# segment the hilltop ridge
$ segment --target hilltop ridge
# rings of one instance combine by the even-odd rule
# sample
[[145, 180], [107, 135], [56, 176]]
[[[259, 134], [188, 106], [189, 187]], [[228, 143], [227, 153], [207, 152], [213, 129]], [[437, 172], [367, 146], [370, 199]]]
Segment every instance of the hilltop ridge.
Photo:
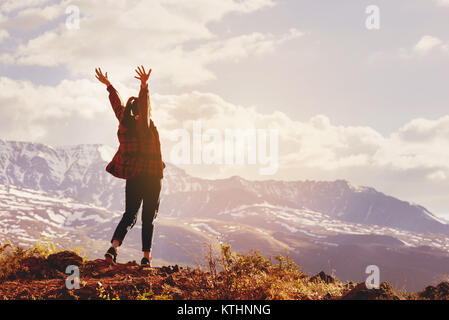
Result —
[[[395, 290], [388, 282], [381, 282], [379, 289], [367, 289], [364, 283], [343, 282], [322, 272], [314, 276], [308, 276], [294, 263], [288, 257], [276, 256], [277, 263], [267, 259], [254, 250], [246, 255], [231, 253], [229, 246], [223, 245], [220, 257], [209, 256], [207, 260], [209, 265], [207, 271], [200, 268], [183, 268], [177, 265], [154, 268], [139, 265], [134, 261], [112, 265], [103, 260], [85, 260], [74, 251], [62, 251], [51, 253], [38, 247], [25, 250], [4, 245], [0, 250], [0, 300], [21, 299], [46, 299], [95, 300], [99, 299], [114, 300], [122, 299], [129, 300], [246, 300], [370, 300], [431, 299], [449, 299], [449, 282], [444, 282], [435, 287], [429, 286], [419, 293], [407, 293]], [[80, 275], [77, 281], [73, 279], [71, 270], [66, 273], [68, 265], [77, 267]], [[72, 285], [79, 284], [79, 288], [67, 289], [67, 280]]]

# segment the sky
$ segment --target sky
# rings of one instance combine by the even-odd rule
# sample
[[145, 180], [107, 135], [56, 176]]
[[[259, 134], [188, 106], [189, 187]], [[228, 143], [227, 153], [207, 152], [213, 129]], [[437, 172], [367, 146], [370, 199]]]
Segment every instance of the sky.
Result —
[[[117, 122], [109, 104], [107, 90], [94, 78], [94, 68], [101, 67], [124, 100], [139, 91], [139, 81], [133, 78], [136, 65], [151, 67], [150, 90], [153, 118], [160, 133], [164, 160], [171, 162], [173, 149], [177, 144], [173, 133], [182, 130], [193, 135], [195, 123], [200, 123], [203, 129], [224, 135], [225, 130], [257, 129], [277, 132], [278, 149], [269, 149], [276, 151], [277, 170], [271, 175], [260, 175], [261, 164], [222, 165], [218, 163], [180, 164], [191, 175], [214, 179], [238, 175], [248, 179], [305, 180], [326, 180], [345, 179], [356, 185], [371, 186], [384, 193], [424, 206], [436, 215], [449, 217], [449, 112], [447, 107], [449, 99], [449, 0], [192, 0], [188, 1], [176, 0], [0, 0], [0, 139], [39, 142], [54, 146], [93, 143], [108, 144], [113, 150], [117, 148]], [[379, 28], [368, 28], [366, 24], [374, 18]], [[376, 5], [376, 14], [366, 9]]]

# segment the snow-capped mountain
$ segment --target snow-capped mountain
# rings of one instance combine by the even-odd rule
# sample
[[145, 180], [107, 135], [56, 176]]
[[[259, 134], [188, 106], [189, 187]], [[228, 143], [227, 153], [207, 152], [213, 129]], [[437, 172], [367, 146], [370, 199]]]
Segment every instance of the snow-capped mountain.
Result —
[[[201, 257], [207, 243], [227, 242], [237, 251], [244, 252], [254, 248], [267, 255], [274, 255], [288, 249], [291, 257], [307, 271], [312, 273], [324, 270], [329, 273], [334, 269], [341, 279], [356, 280], [363, 279], [366, 265], [375, 264], [381, 268], [384, 279], [402, 286], [405, 280], [409, 289], [421, 289], [421, 285], [432, 282], [436, 276], [446, 274], [449, 267], [449, 250], [448, 225], [421, 206], [411, 204], [388, 196], [368, 187], [356, 187], [345, 181], [322, 182], [312, 181], [249, 181], [238, 177], [216, 180], [210, 180], [192, 177], [176, 166], [168, 164], [164, 174], [161, 204], [156, 224], [153, 254], [160, 262], [193, 263]], [[101, 257], [120, 218], [124, 205], [124, 180], [114, 178], [104, 170], [116, 150], [102, 145], [80, 145], [54, 148], [43, 144], [0, 140], [0, 242], [11, 241], [22, 246], [33, 245], [45, 236], [58, 245], [68, 248], [83, 247], [90, 258]], [[131, 230], [121, 250], [120, 259], [138, 259], [140, 255], [140, 223]]]
[[[207, 245], [222, 242], [230, 244], [236, 252], [245, 252], [255, 248], [265, 255], [274, 255], [288, 249], [290, 256], [308, 272], [315, 273], [321, 270], [328, 272], [335, 270], [340, 278], [350, 280], [363, 280], [363, 270], [368, 265], [374, 263], [382, 269], [384, 279], [400, 285], [406, 281], [409, 289], [418, 289], [434, 280], [449, 268], [449, 258], [446, 253], [449, 247], [449, 239], [443, 235], [421, 234], [398, 229], [344, 222], [318, 212], [270, 206], [264, 204], [241, 208], [221, 213], [221, 220], [210, 218], [180, 218], [159, 216], [156, 221], [153, 255], [158, 263], [196, 264], [207, 253]], [[0, 244], [8, 241], [23, 247], [34, 246], [39, 239], [44, 242], [48, 239], [59, 247], [74, 249], [81, 246], [83, 254], [92, 259], [100, 258], [109, 246], [109, 240], [122, 214], [96, 206], [78, 202], [70, 198], [53, 196], [41, 191], [0, 184]], [[120, 250], [119, 261], [137, 260], [140, 256], [140, 237], [141, 227], [139, 222], [130, 232]]]
[[[423, 207], [393, 198], [368, 187], [355, 187], [346, 181], [340, 180], [331, 182], [311, 181], [248, 181], [239, 177], [217, 180], [209, 180], [193, 177], [173, 165], [168, 164], [164, 174], [160, 211], [166, 216], [177, 217], [189, 217], [216, 218], [220, 220], [227, 218], [226, 212], [230, 212], [244, 208], [260, 207], [297, 210], [309, 210], [321, 213], [342, 221], [396, 228], [424, 233], [442, 233], [449, 236], [449, 226]], [[116, 151], [110, 147], [102, 145], [82, 145], [53, 148], [43, 144], [0, 140], [0, 183], [44, 191], [52, 195], [62, 196], [109, 209], [121, 211], [124, 207], [124, 180], [115, 178], [105, 171], [106, 165]]]

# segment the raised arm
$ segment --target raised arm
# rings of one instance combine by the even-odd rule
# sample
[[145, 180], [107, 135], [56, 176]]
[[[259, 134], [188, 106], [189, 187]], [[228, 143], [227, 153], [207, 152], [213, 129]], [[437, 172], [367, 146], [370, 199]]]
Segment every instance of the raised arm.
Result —
[[151, 68], [147, 74], [143, 66], [141, 66], [135, 70], [138, 75], [134, 78], [141, 80], [141, 85], [138, 100], [138, 110], [140, 117], [138, 121], [138, 126], [139, 124], [144, 131], [149, 128], [150, 124], [151, 108], [149, 96], [148, 84], [147, 82], [151, 73]]
[[107, 86], [107, 89], [109, 93], [109, 99], [114, 112], [116, 116], [119, 121], [123, 121], [122, 120], [124, 113], [124, 109], [123, 103], [118, 93], [112, 85], [108, 79], [107, 72], [103, 75], [103, 74], [100, 68], [96, 68], [98, 69], [95, 69], [96, 73], [96, 77], [99, 81]]

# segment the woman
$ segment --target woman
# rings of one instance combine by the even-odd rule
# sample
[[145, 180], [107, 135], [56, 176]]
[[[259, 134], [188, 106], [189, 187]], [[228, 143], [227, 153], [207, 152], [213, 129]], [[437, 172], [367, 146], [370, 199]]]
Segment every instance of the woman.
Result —
[[105, 258], [109, 263], [116, 263], [118, 248], [122, 243], [127, 233], [136, 223], [138, 211], [143, 201], [142, 216], [142, 245], [143, 257], [140, 264], [151, 266], [151, 249], [154, 226], [153, 222], [158, 212], [162, 178], [165, 165], [162, 160], [158, 131], [151, 118], [151, 109], [147, 82], [152, 70], [147, 73], [142, 65], [135, 70], [137, 74], [135, 78], [142, 81], [138, 98], [130, 96], [125, 108], [117, 92], [108, 80], [107, 71], [104, 76], [100, 68], [96, 69], [96, 78], [107, 86], [111, 105], [119, 122], [119, 126], [117, 134], [120, 144], [119, 148], [112, 160], [106, 167], [106, 171], [118, 178], [126, 179], [125, 195], [126, 205], [125, 211], [111, 239], [112, 246], [106, 251]]

